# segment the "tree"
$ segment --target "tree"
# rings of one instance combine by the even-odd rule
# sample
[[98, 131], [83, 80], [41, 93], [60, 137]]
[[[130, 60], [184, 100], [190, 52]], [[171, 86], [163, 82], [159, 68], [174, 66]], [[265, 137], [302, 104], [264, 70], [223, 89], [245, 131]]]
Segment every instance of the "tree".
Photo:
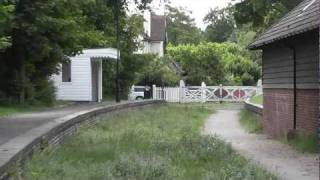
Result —
[[239, 26], [250, 23], [256, 30], [256, 31], [261, 32], [272, 24], [276, 22], [276, 21], [302, 1], [303, 0], [272, 0], [268, 1], [262, 0], [245, 0], [236, 4], [235, 7], [234, 17], [237, 24]]
[[1, 4], [0, 5], [0, 51], [6, 48], [11, 46], [11, 40], [10, 36], [7, 35], [5, 31], [7, 26], [8, 26], [10, 21], [11, 21], [13, 17], [12, 14], [14, 10], [14, 6], [13, 5]]
[[253, 85], [257, 82], [260, 77], [260, 70], [259, 65], [252, 60], [248, 51], [237, 45], [233, 43], [201, 43], [198, 45], [190, 45], [168, 46], [168, 53], [171, 58], [177, 61], [181, 64], [183, 69], [187, 73], [185, 78], [188, 84], [193, 85], [198, 85], [202, 82], [205, 82], [210, 85], [217, 85], [221, 84], [228, 85]]
[[235, 27], [235, 24], [232, 13], [233, 8], [230, 5], [229, 7], [221, 9], [215, 8], [217, 9], [211, 9], [209, 13], [205, 16], [204, 21], [204, 22], [208, 24], [204, 34], [205, 34], [205, 39], [209, 42], [224, 42], [228, 41], [234, 31]]
[[[0, 17], [0, 82], [0, 96], [16, 101], [18, 98], [22, 104], [25, 99], [35, 99], [37, 93], [43, 89], [47, 89], [48, 83], [50, 76], [58, 71], [58, 66], [61, 62], [68, 61], [68, 57], [80, 53], [83, 48], [114, 46], [115, 42], [114, 13], [114, 4], [118, 1], [114, 0], [94, 0], [90, 1], [84, 0], [19, 0], [15, 1], [7, 0], [0, 3], [0, 15], [6, 15]], [[128, 2], [127, 0], [122, 0], [120, 4], [121, 20], [121, 28], [124, 34], [131, 31], [126, 29], [127, 17], [125, 13]], [[150, 0], [135, 0], [139, 9], [143, 9]], [[128, 42], [132, 43], [133, 39]]]
[[174, 68], [171, 60], [167, 56], [163, 57], [160, 58], [154, 55], [150, 54], [151, 55], [145, 54], [147, 55], [140, 55], [140, 57], [144, 57], [146, 64], [141, 68], [141, 72], [137, 74], [136, 81], [135, 79], [136, 84], [140, 84], [152, 86], [152, 85], [163, 86], [176, 86], [178, 83], [180, 79], [180, 75], [176, 72]]
[[201, 30], [197, 27], [196, 26], [194, 19], [190, 17], [191, 12], [187, 11], [186, 9], [173, 7], [167, 4], [166, 8], [168, 12], [167, 13], [167, 25], [168, 41], [174, 45], [185, 44], [197, 44], [201, 42], [202, 38], [202, 34]]

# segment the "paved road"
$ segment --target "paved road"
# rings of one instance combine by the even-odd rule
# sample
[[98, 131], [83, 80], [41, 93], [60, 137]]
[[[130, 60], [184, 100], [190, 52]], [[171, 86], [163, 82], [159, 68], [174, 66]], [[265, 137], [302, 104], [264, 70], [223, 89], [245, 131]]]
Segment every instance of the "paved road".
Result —
[[262, 135], [249, 134], [240, 126], [238, 116], [239, 110], [219, 110], [209, 118], [205, 125], [203, 133], [207, 135], [217, 135], [228, 142], [232, 144], [233, 148], [248, 158], [253, 160], [275, 174], [282, 179], [289, 180], [319, 180], [319, 155], [308, 155], [296, 152], [288, 146], [274, 140], [267, 139], [266, 136]]
[[99, 106], [106, 105], [106, 103], [98, 104], [100, 103], [78, 103], [68, 107], [62, 108], [53, 109], [39, 112], [35, 112], [25, 113], [7, 117], [1, 118], [0, 119], [0, 145], [1, 145], [18, 136], [25, 133], [30, 130], [34, 128], [38, 127], [50, 121], [51, 120], [58, 118], [75, 113], [76, 112], [84, 110], [88, 110]]

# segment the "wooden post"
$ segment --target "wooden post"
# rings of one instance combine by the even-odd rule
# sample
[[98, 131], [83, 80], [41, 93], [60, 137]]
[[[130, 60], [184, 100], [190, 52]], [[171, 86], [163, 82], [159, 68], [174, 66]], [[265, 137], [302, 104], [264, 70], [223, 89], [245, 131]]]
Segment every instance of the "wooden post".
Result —
[[222, 92], [223, 94], [223, 87], [221, 83], [219, 86], [219, 102], [222, 103], [223, 97]]
[[20, 89], [19, 100], [21, 105], [24, 105], [25, 103], [25, 95], [26, 83], [26, 79], [25, 75], [26, 77], [25, 66], [25, 62], [23, 61], [21, 62], [20, 73], [20, 84], [21, 88]]
[[152, 87], [152, 91], [153, 99], [156, 100], [157, 100], [157, 96], [156, 92], [157, 94], [156, 89], [156, 85], [153, 85]]
[[183, 80], [180, 80], [179, 89], [179, 102], [182, 103], [184, 102], [185, 86], [185, 84]]
[[201, 88], [201, 99], [202, 103], [205, 103], [206, 101], [206, 84], [203, 82], [202, 81]]

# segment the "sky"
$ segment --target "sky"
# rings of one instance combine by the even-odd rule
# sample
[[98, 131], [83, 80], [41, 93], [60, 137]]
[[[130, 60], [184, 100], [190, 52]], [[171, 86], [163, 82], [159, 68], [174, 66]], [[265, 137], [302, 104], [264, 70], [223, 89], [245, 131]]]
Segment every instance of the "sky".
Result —
[[[203, 19], [210, 9], [211, 8], [213, 9], [217, 7], [220, 8], [226, 7], [229, 3], [233, 3], [239, 1], [237, 0], [170, 0], [172, 5], [178, 7], [180, 6], [192, 11], [193, 13], [191, 16], [195, 19], [197, 26], [201, 28], [201, 29], [205, 29], [206, 25], [203, 23]], [[161, 0], [154, 0], [154, 6], [157, 6]]]

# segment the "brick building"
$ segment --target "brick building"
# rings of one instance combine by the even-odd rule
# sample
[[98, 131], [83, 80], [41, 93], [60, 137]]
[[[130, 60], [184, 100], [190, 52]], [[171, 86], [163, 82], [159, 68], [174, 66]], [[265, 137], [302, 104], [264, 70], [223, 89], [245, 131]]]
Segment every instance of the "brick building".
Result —
[[320, 96], [319, 87], [320, 80], [319, 71], [320, 64], [319, 53], [319, 36], [320, 14], [320, 0], [305, 0], [285, 16], [277, 23], [272, 26], [253, 43], [248, 47], [254, 50], [259, 49], [263, 50], [263, 80], [264, 102], [263, 119], [265, 132], [272, 137], [276, 137], [285, 135], [292, 130], [298, 130], [306, 132], [310, 134], [316, 134], [319, 126], [319, 100]]

